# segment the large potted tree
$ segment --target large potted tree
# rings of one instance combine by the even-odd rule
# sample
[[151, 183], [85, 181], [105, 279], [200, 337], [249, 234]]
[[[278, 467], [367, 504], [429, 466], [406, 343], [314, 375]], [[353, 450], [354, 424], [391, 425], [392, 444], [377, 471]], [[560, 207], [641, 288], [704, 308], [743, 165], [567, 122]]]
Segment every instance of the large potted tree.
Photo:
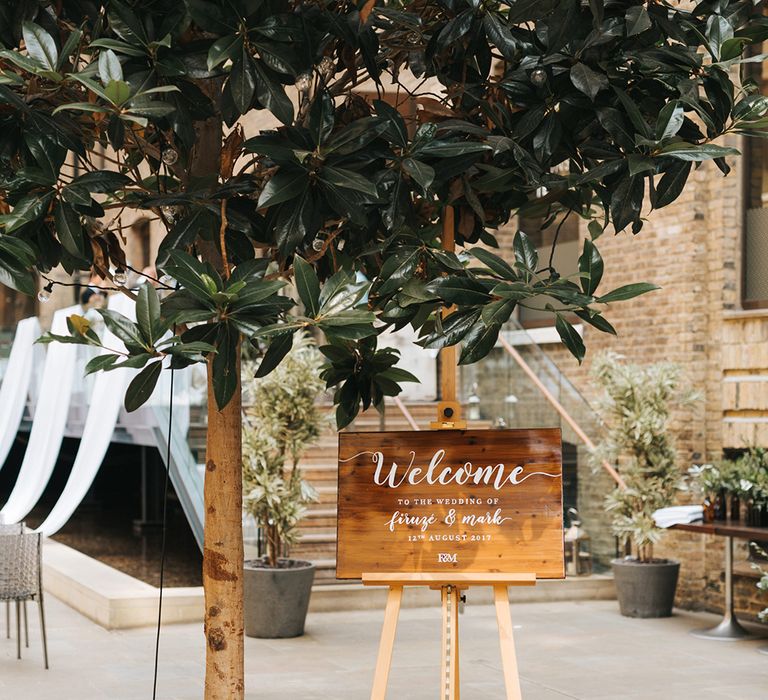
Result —
[[654, 524], [653, 511], [671, 505], [680, 479], [676, 463], [675, 443], [670, 426], [670, 409], [675, 405], [692, 400], [693, 396], [681, 387], [680, 367], [670, 363], [660, 363], [643, 366], [624, 362], [614, 353], [604, 353], [596, 359], [592, 374], [604, 393], [597, 406], [607, 428], [605, 438], [598, 447], [594, 458], [618, 463], [627, 488], [616, 488], [607, 498], [607, 507], [613, 514], [613, 530], [626, 556], [613, 560], [612, 565], [621, 614], [631, 617], [663, 617], [671, 615], [679, 572], [680, 562], [654, 557], [654, 547], [663, 532]]
[[258, 522], [260, 558], [246, 561], [244, 567], [245, 631], [248, 636], [267, 638], [296, 637], [303, 633], [315, 570], [310, 562], [288, 558], [289, 547], [296, 542], [298, 525], [305, 512], [305, 505], [316, 497], [315, 491], [303, 478], [299, 463], [302, 454], [319, 436], [324, 421], [316, 403], [325, 386], [319, 375], [322, 357], [308, 336], [301, 336], [279, 367], [266, 376], [257, 369], [253, 378], [251, 362], [244, 362], [244, 397], [248, 408], [244, 409], [243, 434], [243, 480], [244, 510]]

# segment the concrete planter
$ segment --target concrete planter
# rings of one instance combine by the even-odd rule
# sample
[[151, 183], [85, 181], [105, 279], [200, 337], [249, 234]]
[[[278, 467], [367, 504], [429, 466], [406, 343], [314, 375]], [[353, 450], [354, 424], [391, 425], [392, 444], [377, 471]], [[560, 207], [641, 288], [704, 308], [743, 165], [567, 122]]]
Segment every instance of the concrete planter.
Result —
[[279, 568], [270, 568], [261, 560], [249, 560], [244, 563], [244, 596], [245, 634], [252, 637], [265, 638], [284, 638], [301, 636], [304, 632], [304, 626], [316, 567], [309, 562], [286, 559], [279, 561]]
[[666, 560], [643, 563], [630, 559], [616, 559], [611, 562], [621, 614], [629, 617], [650, 618], [671, 617], [680, 566], [679, 562]]

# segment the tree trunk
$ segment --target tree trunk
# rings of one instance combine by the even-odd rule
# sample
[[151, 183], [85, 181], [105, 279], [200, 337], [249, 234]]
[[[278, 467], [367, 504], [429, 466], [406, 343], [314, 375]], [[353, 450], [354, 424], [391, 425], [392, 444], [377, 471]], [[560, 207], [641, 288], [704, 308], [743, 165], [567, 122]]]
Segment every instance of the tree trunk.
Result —
[[238, 350], [237, 368], [238, 387], [230, 403], [220, 412], [216, 406], [212, 381], [212, 356], [208, 363], [208, 422], [204, 495], [205, 513], [203, 579], [205, 602], [206, 672], [205, 681], [205, 700], [242, 700], [244, 696], [243, 541], [242, 524], [241, 408], [240, 365]]

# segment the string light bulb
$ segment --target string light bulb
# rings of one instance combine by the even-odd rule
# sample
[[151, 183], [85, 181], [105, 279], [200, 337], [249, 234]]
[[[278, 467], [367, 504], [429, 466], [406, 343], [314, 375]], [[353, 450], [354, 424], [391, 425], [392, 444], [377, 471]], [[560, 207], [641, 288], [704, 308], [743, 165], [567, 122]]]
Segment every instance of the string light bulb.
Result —
[[547, 80], [547, 74], [545, 68], [538, 67], [531, 72], [530, 77], [532, 83], [537, 86], [541, 86], [545, 84]]
[[318, 252], [322, 250], [324, 243], [322, 239], [318, 237], [313, 240], [312, 245], [313, 250]]
[[298, 76], [295, 82], [295, 86], [300, 92], [305, 93], [309, 91], [311, 87], [312, 79], [310, 75], [306, 73], [303, 73]]
[[127, 281], [127, 276], [125, 270], [122, 268], [117, 268], [113, 275], [113, 281], [116, 285], [120, 286], [124, 286]]
[[333, 59], [328, 56], [324, 56], [318, 65], [319, 71], [324, 74], [331, 74], [335, 67], [335, 63]]
[[167, 147], [162, 150], [161, 158], [164, 164], [171, 166], [175, 164], [178, 160], [178, 152], [174, 149], [170, 147]]
[[48, 282], [38, 293], [37, 297], [39, 302], [44, 303], [48, 302], [50, 299], [53, 287], [53, 282]]

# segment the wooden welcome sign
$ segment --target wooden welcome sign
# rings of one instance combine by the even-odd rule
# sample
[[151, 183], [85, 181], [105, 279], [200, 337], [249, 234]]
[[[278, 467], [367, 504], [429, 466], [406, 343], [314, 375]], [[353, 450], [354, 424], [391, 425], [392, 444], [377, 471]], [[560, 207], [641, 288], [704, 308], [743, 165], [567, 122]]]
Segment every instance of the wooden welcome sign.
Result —
[[562, 516], [562, 453], [560, 429], [535, 429], [527, 430], [458, 430], [340, 433], [339, 446], [337, 553], [337, 578], [359, 578], [364, 573], [389, 572], [491, 573], [532, 572], [539, 578], [564, 578], [564, 562]]

